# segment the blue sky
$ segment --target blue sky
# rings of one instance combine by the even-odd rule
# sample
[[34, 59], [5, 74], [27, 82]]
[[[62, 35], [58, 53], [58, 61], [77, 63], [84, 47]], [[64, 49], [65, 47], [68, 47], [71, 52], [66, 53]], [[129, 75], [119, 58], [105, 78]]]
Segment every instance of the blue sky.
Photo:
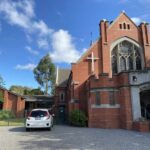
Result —
[[41, 58], [48, 53], [50, 54], [54, 63], [60, 67], [70, 67], [70, 63], [76, 61], [81, 55], [85, 51], [89, 48], [91, 38], [90, 35], [91, 31], [93, 33], [92, 38], [94, 42], [99, 36], [99, 23], [101, 19], [107, 19], [110, 21], [114, 20], [124, 9], [129, 17], [130, 16], [138, 25], [142, 21], [150, 22], [150, 0], [82, 0], [0, 0], [0, 75], [4, 78], [7, 89], [12, 85], [19, 85], [33, 87], [39, 87], [35, 80], [32, 70], [38, 63]]

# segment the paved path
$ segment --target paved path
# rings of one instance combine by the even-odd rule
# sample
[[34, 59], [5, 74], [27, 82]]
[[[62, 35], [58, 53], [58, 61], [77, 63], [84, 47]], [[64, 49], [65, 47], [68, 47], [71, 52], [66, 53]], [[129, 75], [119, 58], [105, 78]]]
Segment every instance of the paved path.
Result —
[[115, 130], [101, 129], [79, 128], [64, 126], [56, 126], [50, 131], [40, 130], [36, 130], [29, 132], [25, 132], [25, 129], [22, 127], [0, 127], [0, 150], [150, 150], [150, 133], [141, 133], [132, 131], [122, 130]]

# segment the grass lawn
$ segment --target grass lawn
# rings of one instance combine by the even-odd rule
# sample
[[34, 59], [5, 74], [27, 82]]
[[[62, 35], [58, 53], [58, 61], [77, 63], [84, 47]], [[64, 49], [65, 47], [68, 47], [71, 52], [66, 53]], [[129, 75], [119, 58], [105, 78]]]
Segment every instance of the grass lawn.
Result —
[[24, 124], [25, 119], [12, 119], [8, 120], [0, 120], [0, 126], [23, 126]]

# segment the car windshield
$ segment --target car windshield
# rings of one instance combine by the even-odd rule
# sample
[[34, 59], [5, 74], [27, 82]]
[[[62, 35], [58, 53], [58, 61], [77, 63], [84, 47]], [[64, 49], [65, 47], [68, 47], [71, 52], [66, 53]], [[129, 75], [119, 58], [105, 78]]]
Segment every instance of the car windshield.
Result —
[[37, 110], [36, 111], [32, 111], [30, 116], [33, 117], [43, 117], [47, 116], [47, 111]]

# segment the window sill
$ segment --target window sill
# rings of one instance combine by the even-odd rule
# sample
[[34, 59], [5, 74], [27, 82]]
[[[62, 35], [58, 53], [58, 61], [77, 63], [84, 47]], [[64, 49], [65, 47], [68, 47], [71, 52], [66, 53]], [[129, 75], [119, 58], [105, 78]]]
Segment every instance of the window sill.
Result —
[[92, 104], [92, 106], [90, 107], [95, 108], [120, 108], [120, 104], [111, 105], [109, 104], [102, 104], [100, 105]]

